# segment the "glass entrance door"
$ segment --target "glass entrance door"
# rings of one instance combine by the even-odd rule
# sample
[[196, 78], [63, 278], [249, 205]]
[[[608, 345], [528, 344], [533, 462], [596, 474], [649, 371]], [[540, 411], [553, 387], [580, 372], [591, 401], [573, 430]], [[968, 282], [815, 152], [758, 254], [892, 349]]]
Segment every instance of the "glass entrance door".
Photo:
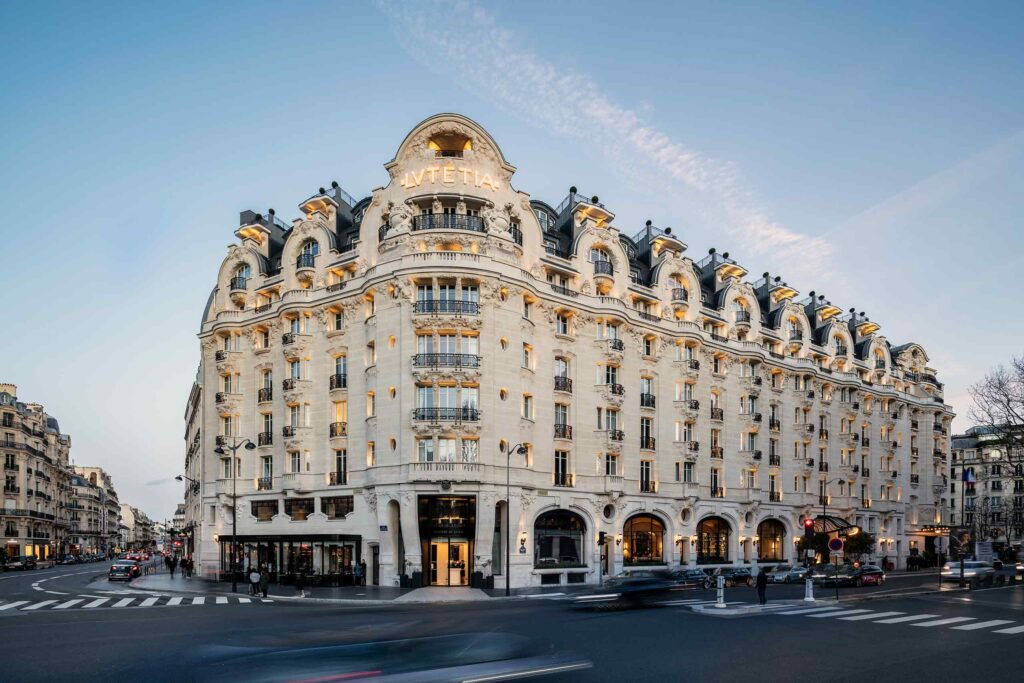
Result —
[[469, 543], [464, 539], [436, 539], [431, 541], [430, 548], [430, 585], [449, 586], [468, 586], [468, 569]]

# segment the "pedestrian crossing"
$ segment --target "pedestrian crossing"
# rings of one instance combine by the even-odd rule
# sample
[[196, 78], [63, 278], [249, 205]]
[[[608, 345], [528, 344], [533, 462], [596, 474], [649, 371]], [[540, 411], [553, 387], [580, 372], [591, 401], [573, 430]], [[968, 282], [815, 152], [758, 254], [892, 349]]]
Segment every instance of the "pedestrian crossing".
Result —
[[1024, 633], [1024, 625], [1018, 625], [1014, 620], [998, 619], [981, 620], [975, 617], [959, 616], [947, 616], [935, 614], [908, 614], [896, 611], [882, 611], [866, 609], [854, 609], [836, 606], [820, 607], [802, 607], [796, 608], [792, 605], [785, 605], [773, 613], [778, 616], [790, 616], [892, 625], [904, 625], [919, 628], [946, 628], [959, 631], [984, 631], [1010, 635]]
[[253, 597], [229, 596], [207, 596], [185, 597], [153, 596], [146, 597], [141, 595], [121, 598], [84, 596], [63, 601], [51, 599], [35, 602], [28, 600], [0, 603], [0, 613], [69, 610], [120, 609], [131, 609], [196, 606], [203, 605], [256, 604], [275, 602], [272, 599]]

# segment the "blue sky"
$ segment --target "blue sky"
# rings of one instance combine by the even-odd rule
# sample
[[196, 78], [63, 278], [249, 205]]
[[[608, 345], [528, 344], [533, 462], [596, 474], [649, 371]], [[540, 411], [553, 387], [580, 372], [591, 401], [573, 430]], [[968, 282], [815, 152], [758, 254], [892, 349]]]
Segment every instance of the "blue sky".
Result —
[[123, 498], [161, 519], [169, 517], [182, 489], [171, 480], [184, 464], [182, 412], [198, 359], [199, 317], [241, 209], [274, 207], [286, 219], [315, 188], [335, 179], [357, 197], [386, 182], [383, 166], [411, 126], [433, 113], [456, 110], [482, 123], [518, 170], [514, 185], [555, 204], [572, 184], [601, 197], [630, 235], [648, 218], [681, 234], [696, 259], [712, 246], [728, 251], [755, 275], [770, 269], [805, 293], [815, 289], [843, 308], [865, 310], [892, 342], [919, 341], [929, 351], [956, 411], [967, 413], [966, 388], [992, 366], [1024, 351], [1024, 305], [1016, 292], [1024, 247], [1024, 42], [1019, 38], [1024, 9], [1019, 3], [700, 3], [597, 3], [513, 3], [173, 3], [6, 3], [0, 11], [6, 38], [0, 45], [0, 231], [6, 323], [0, 338], [0, 380], [18, 383], [21, 399], [43, 402], [73, 439], [74, 460], [108, 467]]

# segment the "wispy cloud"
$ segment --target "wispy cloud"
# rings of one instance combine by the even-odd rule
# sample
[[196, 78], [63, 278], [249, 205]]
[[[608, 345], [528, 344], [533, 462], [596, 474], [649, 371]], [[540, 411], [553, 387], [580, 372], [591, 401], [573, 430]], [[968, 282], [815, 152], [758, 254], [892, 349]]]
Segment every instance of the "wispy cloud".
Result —
[[527, 42], [499, 24], [491, 13], [470, 0], [449, 0], [427, 3], [378, 0], [378, 6], [390, 17], [405, 49], [426, 65], [486, 93], [517, 116], [547, 130], [589, 141], [591, 149], [601, 149], [627, 174], [655, 185], [658, 177], [670, 177], [675, 194], [693, 219], [723, 231], [750, 255], [769, 256], [774, 263], [800, 263], [804, 271], [819, 273], [833, 249], [826, 239], [801, 234], [771, 219], [741, 182], [737, 169], [730, 163], [707, 157], [650, 125], [639, 111], [617, 104], [609, 92], [585, 73], [556, 65], [521, 47]]

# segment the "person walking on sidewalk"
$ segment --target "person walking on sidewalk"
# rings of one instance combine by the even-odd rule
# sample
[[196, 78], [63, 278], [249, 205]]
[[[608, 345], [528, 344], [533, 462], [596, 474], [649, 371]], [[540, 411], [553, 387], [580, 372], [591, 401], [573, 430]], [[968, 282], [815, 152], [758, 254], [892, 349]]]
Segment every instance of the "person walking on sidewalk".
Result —
[[270, 574], [265, 564], [261, 569], [260, 573], [259, 588], [263, 598], [268, 598], [268, 590], [270, 579]]
[[172, 557], [170, 560], [170, 574], [172, 579], [175, 575], [175, 571], [177, 567], [178, 561], [176, 557]]
[[254, 596], [258, 595], [261, 578], [261, 573], [254, 565], [251, 569], [249, 575], [250, 589], [249, 593]]
[[762, 570], [758, 572], [756, 579], [756, 585], [758, 596], [759, 605], [766, 606], [766, 590], [768, 581], [767, 578], [767, 572]]
[[169, 573], [173, 576], [173, 573], [171, 567], [171, 560], [170, 556], [165, 556], [164, 558], [164, 562], [165, 566]]
[[363, 585], [364, 567], [361, 563], [355, 565], [353, 569], [354, 581], [355, 585]]
[[360, 585], [365, 586], [366, 584], [367, 570], [367, 566], [365, 561], [361, 560], [359, 564], [360, 572]]
[[298, 595], [301, 599], [306, 597], [305, 592], [305, 577], [304, 572], [301, 567], [296, 573], [295, 578], [295, 585]]
[[190, 579], [192, 575], [192, 560], [189, 558], [184, 558], [182, 561], [182, 568], [185, 578]]

